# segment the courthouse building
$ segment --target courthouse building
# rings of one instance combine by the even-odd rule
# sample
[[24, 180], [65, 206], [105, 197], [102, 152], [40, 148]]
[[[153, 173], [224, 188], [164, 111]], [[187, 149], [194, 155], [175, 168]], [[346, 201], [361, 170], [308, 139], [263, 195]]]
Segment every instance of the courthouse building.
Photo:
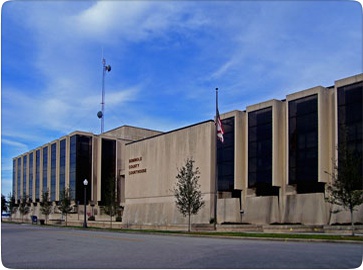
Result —
[[[102, 217], [102, 209], [111, 177], [116, 183], [118, 205], [122, 206], [122, 223], [129, 225], [170, 226], [186, 225], [188, 221], [177, 210], [172, 190], [176, 182], [177, 169], [183, 167], [188, 158], [192, 158], [200, 172], [199, 182], [205, 205], [197, 215], [192, 217], [192, 223], [207, 224], [214, 219], [216, 164], [218, 169], [217, 223], [237, 223], [266, 224], [279, 223], [318, 225], [350, 222], [350, 216], [347, 211], [331, 214], [338, 207], [325, 202], [326, 185], [333, 180], [326, 172], [333, 172], [333, 160], [339, 159], [336, 146], [344, 140], [347, 146], [362, 157], [363, 74], [338, 80], [330, 87], [319, 86], [287, 95], [285, 100], [271, 100], [221, 114], [224, 131], [224, 143], [217, 141], [214, 121], [210, 120], [167, 132], [162, 132], [128, 126], [123, 126], [98, 135], [77, 131], [14, 158], [13, 163], [13, 193], [17, 202], [25, 194], [29, 199], [32, 214], [40, 216], [41, 193], [49, 189], [51, 200], [56, 204], [60, 198], [60, 192], [66, 187], [71, 187], [74, 206], [83, 205], [84, 197], [83, 179], [88, 179], [87, 193], [88, 211], [94, 211], [96, 221]], [[363, 204], [355, 214], [355, 221], [363, 224]], [[344, 128], [348, 135], [343, 137], [339, 131]], [[59, 215], [55, 206], [53, 216]]]

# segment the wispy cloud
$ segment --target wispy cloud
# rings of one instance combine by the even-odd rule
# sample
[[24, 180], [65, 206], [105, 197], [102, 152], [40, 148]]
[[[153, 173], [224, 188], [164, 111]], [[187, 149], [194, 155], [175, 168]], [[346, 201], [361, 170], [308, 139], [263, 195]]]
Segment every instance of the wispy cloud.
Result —
[[[102, 40], [106, 43], [113, 43], [121, 41], [134, 42], [139, 42], [148, 39], [164, 35], [166, 31], [173, 27], [177, 27], [181, 21], [180, 15], [186, 4], [182, 3], [151, 1], [138, 1], [134, 2], [126, 1], [99, 1], [75, 16], [71, 17], [71, 24], [76, 26], [76, 31], [83, 36], [92, 40]], [[196, 20], [185, 21], [184, 19], [182, 23], [189, 22], [195, 24]]]
[[22, 150], [22, 151], [26, 152], [28, 148], [26, 147], [28, 146], [23, 143], [20, 143], [20, 142], [7, 139], [2, 139], [2, 144], [8, 145], [12, 147], [15, 147]]

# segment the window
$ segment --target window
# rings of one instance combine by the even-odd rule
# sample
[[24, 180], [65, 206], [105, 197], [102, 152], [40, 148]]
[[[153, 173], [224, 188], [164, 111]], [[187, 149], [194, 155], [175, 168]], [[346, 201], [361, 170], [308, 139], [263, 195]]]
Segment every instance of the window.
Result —
[[87, 188], [87, 195], [86, 195], [89, 200], [91, 199], [91, 186], [92, 180], [91, 182], [92, 168], [92, 137], [77, 135], [77, 158], [76, 173], [77, 177], [76, 184], [76, 198], [80, 198], [81, 203], [84, 201], [84, 187], [83, 183], [84, 179], [88, 179], [89, 184]]
[[16, 174], [16, 161], [17, 160], [13, 159], [13, 184], [12, 195], [15, 196], [16, 188], [16, 179], [17, 181]]
[[77, 143], [76, 145], [77, 139], [77, 135], [70, 137], [70, 164], [69, 179], [70, 183], [69, 185], [70, 191], [70, 195], [71, 199], [75, 200], [76, 180], [76, 161], [77, 155], [76, 157], [77, 149]]
[[107, 195], [107, 193], [109, 190], [109, 181], [115, 181], [116, 179], [116, 141], [114, 140], [102, 139], [102, 150], [101, 179], [101, 206], [103, 202], [104, 204], [104, 199]]
[[89, 184], [87, 190], [87, 198], [91, 199], [91, 187], [92, 165], [92, 137], [81, 135], [75, 135], [70, 138], [70, 178], [71, 198], [82, 203], [84, 202], [84, 187], [83, 183], [84, 179], [88, 179]]
[[35, 198], [38, 202], [40, 197], [40, 188], [40, 150], [38, 150], [36, 151], [36, 155], [35, 178]]
[[324, 184], [318, 182], [318, 95], [314, 95], [295, 100], [289, 102], [289, 185], [297, 185], [297, 193], [307, 193], [324, 192]]
[[33, 180], [34, 176], [33, 171], [33, 152], [29, 154], [29, 190], [28, 188], [29, 199], [32, 199], [33, 189]]
[[50, 199], [51, 201], [55, 201], [56, 187], [56, 160], [57, 150], [56, 152], [57, 147], [56, 143], [53, 143], [51, 146], [51, 184], [50, 195]]
[[248, 115], [248, 188], [256, 188], [256, 196], [269, 195], [278, 195], [278, 187], [272, 187], [272, 106], [258, 111], [250, 112]]
[[47, 146], [43, 148], [43, 183], [42, 181], [43, 187], [43, 192], [47, 191], [47, 182], [48, 176], [47, 178], [48, 168], [48, 146]]
[[222, 144], [218, 139], [217, 144], [217, 153], [218, 175], [218, 191], [228, 191], [230, 192], [234, 190], [234, 148], [235, 142], [234, 144], [234, 139], [235, 117], [230, 117], [232, 118], [223, 119], [222, 123], [224, 130], [224, 141]]
[[62, 192], [65, 188], [65, 179], [66, 173], [65, 175], [66, 157], [66, 139], [64, 139], [60, 141], [60, 148], [59, 173], [59, 192]]
[[272, 183], [272, 107], [265, 109], [249, 113], [248, 116], [248, 183], [249, 187], [255, 187], [257, 183]]
[[17, 163], [18, 161], [17, 171], [18, 169], [17, 176], [17, 197], [15, 197], [19, 200], [21, 197], [22, 196], [21, 191], [21, 176], [22, 178], [21, 171], [22, 167], [21, 166], [21, 158], [18, 158]]
[[[345, 86], [338, 88], [338, 133], [338, 145], [345, 144], [347, 148], [355, 155], [356, 155], [358, 159], [362, 159], [362, 147], [363, 149], [362, 140], [362, 136], [363, 128], [362, 124], [363, 112], [362, 108], [363, 96], [363, 82], [358, 83]], [[362, 163], [360, 163], [360, 170], [363, 176], [363, 170]]]
[[27, 177], [27, 156], [24, 156], [23, 159], [23, 188], [21, 196], [22, 196], [22, 197], [26, 195], [26, 191]]

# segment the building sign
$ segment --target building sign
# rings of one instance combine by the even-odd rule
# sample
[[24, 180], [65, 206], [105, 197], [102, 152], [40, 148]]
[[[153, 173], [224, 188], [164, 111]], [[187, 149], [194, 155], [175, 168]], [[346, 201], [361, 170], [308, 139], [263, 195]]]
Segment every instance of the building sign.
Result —
[[134, 158], [130, 158], [129, 161], [129, 175], [139, 174], [140, 173], [146, 173], [147, 171], [147, 169], [145, 168], [141, 168], [142, 158], [143, 157], [136, 157]]

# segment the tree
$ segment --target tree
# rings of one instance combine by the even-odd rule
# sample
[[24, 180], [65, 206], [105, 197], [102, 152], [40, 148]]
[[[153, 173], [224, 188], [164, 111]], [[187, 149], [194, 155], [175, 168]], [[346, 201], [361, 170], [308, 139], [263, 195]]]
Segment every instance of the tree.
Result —
[[9, 193], [8, 196], [8, 209], [10, 213], [10, 220], [12, 220], [12, 214], [13, 214], [16, 207], [15, 196], [11, 193]]
[[[3, 212], [7, 212], [8, 207], [7, 206], [7, 202], [5, 197], [2, 193], [1, 196], [1, 215]], [[2, 216], [1, 219], [2, 221]]]
[[66, 227], [67, 225], [67, 217], [68, 213], [70, 213], [72, 209], [71, 204], [71, 189], [69, 188], [63, 188], [63, 189], [60, 194], [60, 199], [58, 208], [61, 212], [63, 214], [66, 216]]
[[109, 177], [107, 181], [108, 183], [106, 191], [107, 196], [106, 197], [104, 200], [105, 201], [104, 210], [106, 214], [110, 216], [110, 225], [112, 229], [112, 217], [116, 215], [117, 213], [118, 206], [117, 201], [117, 197], [115, 185], [115, 181], [113, 177]]
[[179, 211], [184, 217], [188, 216], [188, 232], [190, 232], [191, 215], [196, 215], [198, 212], [205, 204], [202, 198], [202, 193], [200, 190], [200, 186], [198, 183], [200, 176], [199, 168], [197, 166], [194, 171], [194, 160], [188, 158], [185, 165], [180, 169], [178, 169], [178, 173], [176, 177], [177, 181], [176, 185], [173, 190], [176, 201], [175, 202], [177, 207]]
[[40, 210], [42, 214], [46, 216], [45, 223], [47, 224], [48, 217], [52, 210], [52, 203], [49, 199], [49, 193], [48, 188], [45, 192], [44, 190], [42, 196], [42, 201]]
[[21, 215], [21, 220], [23, 223], [23, 216], [29, 213], [30, 209], [28, 205], [28, 200], [29, 196], [24, 193], [20, 200], [19, 207], [19, 211]]
[[333, 173], [326, 172], [332, 177], [332, 183], [327, 185], [327, 196], [326, 200], [330, 203], [341, 206], [346, 210], [350, 211], [351, 220], [352, 236], [354, 236], [354, 225], [353, 212], [357, 209], [355, 208], [363, 203], [363, 188], [362, 184], [363, 182], [361, 170], [362, 157], [352, 152], [344, 143], [339, 145], [338, 150], [339, 161], [333, 160]]

